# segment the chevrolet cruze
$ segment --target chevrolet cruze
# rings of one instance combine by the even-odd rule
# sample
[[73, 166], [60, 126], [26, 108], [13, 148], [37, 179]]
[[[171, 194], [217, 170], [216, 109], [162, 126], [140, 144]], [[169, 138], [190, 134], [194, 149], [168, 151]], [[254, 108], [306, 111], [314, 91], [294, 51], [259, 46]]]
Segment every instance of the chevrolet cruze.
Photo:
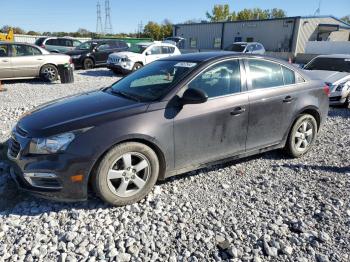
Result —
[[9, 143], [8, 156], [15, 164], [11, 171], [12, 176], [21, 188], [41, 196], [53, 199], [74, 201], [87, 199], [88, 193], [91, 189], [106, 202], [118, 206], [133, 203], [145, 197], [157, 181], [213, 163], [218, 163], [283, 147], [291, 157], [300, 157], [310, 150], [327, 115], [329, 87], [319, 80], [314, 80], [297, 68], [282, 61], [266, 57], [218, 52], [190, 54], [158, 60], [129, 75], [109, 87], [59, 100], [44, 105], [25, 115], [17, 124], [13, 131]]

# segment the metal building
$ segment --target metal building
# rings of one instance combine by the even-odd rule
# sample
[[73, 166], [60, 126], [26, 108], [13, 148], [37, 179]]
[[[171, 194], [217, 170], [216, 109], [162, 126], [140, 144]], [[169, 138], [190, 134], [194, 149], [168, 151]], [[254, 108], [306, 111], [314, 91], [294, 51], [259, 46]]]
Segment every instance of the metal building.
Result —
[[350, 25], [332, 16], [327, 16], [305, 17], [297, 16], [299, 17], [291, 17], [275, 19], [241, 21], [185, 24], [178, 24], [173, 27], [173, 35], [185, 38], [184, 49], [191, 49], [207, 50], [216, 49], [222, 49], [232, 43], [243, 41], [250, 42], [254, 41], [262, 43], [267, 51], [272, 52], [284, 52], [295, 55], [304, 52], [305, 46], [308, 41], [350, 41]]

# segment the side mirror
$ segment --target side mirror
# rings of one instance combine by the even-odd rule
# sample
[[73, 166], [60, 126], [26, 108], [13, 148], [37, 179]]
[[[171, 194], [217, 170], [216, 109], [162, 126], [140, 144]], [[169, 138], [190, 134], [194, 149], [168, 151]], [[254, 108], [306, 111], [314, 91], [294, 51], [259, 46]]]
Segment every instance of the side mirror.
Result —
[[208, 95], [203, 91], [198, 89], [192, 88], [188, 88], [183, 94], [181, 100], [183, 104], [196, 104], [205, 103], [208, 99]]
[[147, 51], [145, 54], [148, 56], [149, 55], [151, 55], [151, 51]]

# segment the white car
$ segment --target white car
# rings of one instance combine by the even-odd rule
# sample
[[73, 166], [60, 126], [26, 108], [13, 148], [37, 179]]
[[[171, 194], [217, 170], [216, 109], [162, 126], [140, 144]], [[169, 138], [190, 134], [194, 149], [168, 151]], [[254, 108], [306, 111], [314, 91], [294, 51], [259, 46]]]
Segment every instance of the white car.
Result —
[[231, 44], [224, 49], [226, 51], [230, 51], [240, 53], [247, 53], [263, 55], [265, 54], [265, 50], [264, 46], [260, 43], [254, 42], [236, 42], [232, 44]]
[[307, 64], [303, 69], [308, 72], [308, 74], [312, 75], [324, 81], [330, 88], [330, 105], [343, 105], [348, 107], [350, 103], [350, 55], [342, 54], [335, 54], [333, 55], [321, 55], [316, 57]]
[[107, 68], [111, 69], [116, 73], [126, 74], [130, 72], [135, 71], [147, 64], [159, 59], [167, 57], [182, 54], [179, 50], [175, 45], [167, 43], [160, 43], [150, 42], [148, 43], [139, 43], [131, 47], [128, 51], [115, 53], [110, 54], [107, 61]]

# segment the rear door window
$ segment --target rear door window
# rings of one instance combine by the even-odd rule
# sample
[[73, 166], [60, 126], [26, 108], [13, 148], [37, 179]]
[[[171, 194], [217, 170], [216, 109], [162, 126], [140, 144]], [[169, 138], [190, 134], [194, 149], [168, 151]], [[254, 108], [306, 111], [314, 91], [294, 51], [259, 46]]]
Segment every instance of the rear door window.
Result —
[[275, 87], [284, 85], [284, 81], [283, 76], [281, 65], [276, 63], [264, 60], [256, 59], [248, 59], [248, 63], [250, 72], [249, 76], [251, 80], [252, 89], [257, 89]]
[[81, 43], [81, 42], [76, 40], [73, 40], [73, 46], [76, 47], [82, 44]]
[[295, 84], [296, 82], [295, 72], [294, 71], [283, 66], [282, 67], [284, 82], [284, 84], [287, 85]]

